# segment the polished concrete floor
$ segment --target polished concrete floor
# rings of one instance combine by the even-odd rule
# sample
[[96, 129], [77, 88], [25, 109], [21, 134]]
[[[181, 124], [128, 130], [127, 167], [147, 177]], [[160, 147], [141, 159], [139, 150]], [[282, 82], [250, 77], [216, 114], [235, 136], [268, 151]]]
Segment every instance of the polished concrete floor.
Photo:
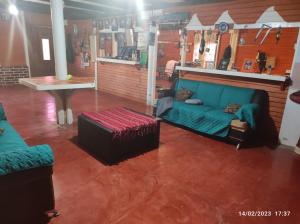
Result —
[[[52, 219], [51, 224], [100, 224], [104, 223], [125, 224], [165, 224], [186, 223], [190, 224], [239, 223], [300, 223], [300, 156], [286, 149], [280, 148], [273, 150], [267, 147], [249, 148], [236, 152], [234, 146], [221, 142], [163, 123], [161, 127], [161, 141], [159, 149], [147, 153], [112, 166], [106, 166], [96, 160], [84, 151], [76, 144], [77, 124], [67, 127], [58, 127], [56, 123], [54, 99], [45, 92], [39, 92], [20, 87], [0, 87], [0, 101], [4, 104], [9, 120], [19, 132], [29, 145], [49, 143], [53, 149], [55, 154], [54, 173], [53, 177], [56, 197], [56, 208], [62, 213], [59, 217]], [[73, 97], [73, 103], [75, 116], [84, 111], [95, 111], [121, 105], [143, 112], [151, 112], [150, 108], [138, 103], [91, 90], [78, 90]], [[261, 211], [267, 213], [242, 213], [247, 216], [240, 216], [239, 211]], [[289, 216], [282, 217], [287, 214], [282, 211], [290, 211]], [[266, 217], [258, 215], [272, 215]]]

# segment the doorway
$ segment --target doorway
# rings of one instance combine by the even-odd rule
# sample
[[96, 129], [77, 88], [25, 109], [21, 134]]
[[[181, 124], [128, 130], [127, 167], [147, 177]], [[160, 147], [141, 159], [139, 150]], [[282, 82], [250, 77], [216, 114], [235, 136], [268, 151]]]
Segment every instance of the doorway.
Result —
[[52, 31], [51, 27], [30, 26], [28, 30], [29, 54], [31, 74], [32, 77], [45, 76], [55, 75], [55, 65], [53, 48], [52, 37]]

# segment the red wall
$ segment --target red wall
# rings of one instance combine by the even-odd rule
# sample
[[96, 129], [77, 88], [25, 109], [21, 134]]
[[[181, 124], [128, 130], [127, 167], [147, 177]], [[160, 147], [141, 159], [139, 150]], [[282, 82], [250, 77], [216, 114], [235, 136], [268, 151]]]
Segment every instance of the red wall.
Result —
[[[269, 56], [276, 57], [276, 64], [274, 68], [271, 73], [274, 74], [280, 74], [284, 75], [286, 70], [290, 70], [292, 65], [295, 50], [294, 47], [297, 41], [298, 29], [292, 28], [287, 29], [282, 29], [280, 41], [276, 45], [276, 30], [272, 31], [261, 46], [258, 44], [266, 33], [262, 33], [257, 42], [258, 43], [254, 43], [254, 39], [258, 31], [259, 30], [242, 30], [240, 33], [240, 37], [243, 37], [246, 41], [246, 45], [240, 45], [237, 49], [236, 61], [236, 65], [238, 68], [242, 68], [244, 59], [255, 59], [257, 54], [258, 50], [265, 52]], [[255, 72], [259, 72], [257, 66], [255, 66]]]
[[[235, 63], [237, 68], [240, 69], [242, 68], [245, 59], [251, 59], [255, 61], [257, 54], [258, 50], [266, 53], [268, 57], [276, 57], [276, 63], [275, 67], [270, 74], [280, 74], [284, 75], [286, 70], [290, 70], [291, 68], [294, 55], [294, 47], [297, 41], [298, 32], [298, 28], [286, 28], [281, 31], [281, 37], [278, 43], [276, 43], [276, 29], [272, 30], [265, 40], [261, 47], [259, 44], [264, 36], [266, 31], [267, 30], [263, 31], [256, 42], [254, 40], [258, 31], [259, 30], [240, 30], [239, 38], [243, 38], [245, 41], [245, 45], [238, 45]], [[220, 43], [220, 47], [218, 59], [218, 65], [222, 58], [225, 49], [228, 45], [230, 40], [230, 35], [227, 33], [222, 35]], [[254, 65], [254, 72], [260, 72], [256, 63]]]
[[[189, 12], [192, 16], [195, 12], [203, 25], [213, 25], [224, 11], [227, 10], [235, 22], [240, 24], [247, 23], [255, 23], [260, 16], [268, 7], [273, 6], [286, 21], [291, 22], [300, 21], [300, 0], [285, 0], [287, 1], [271, 0], [262, 1], [256, 0], [252, 1], [244, 0], [234, 0], [215, 3], [211, 3], [180, 7], [164, 10], [168, 12]], [[275, 36], [276, 30], [272, 30], [265, 43], [260, 48], [253, 41], [256, 34], [257, 30], [247, 31], [246, 30], [241, 32], [241, 36], [245, 37], [247, 45], [238, 47], [237, 58], [236, 62], [238, 67], [241, 67], [245, 58], [255, 59], [258, 49], [266, 52], [268, 56], [275, 56], [277, 60], [276, 63], [276, 67], [272, 72], [272, 74], [284, 74], [286, 69], [290, 69], [294, 52], [294, 45], [297, 39], [298, 31], [297, 29], [283, 29], [280, 42], [276, 45], [275, 42]], [[168, 60], [172, 59], [179, 60], [179, 49], [175, 49], [169, 44], [164, 51], [165, 57], [161, 58], [158, 58], [158, 64], [163, 65]], [[164, 40], [179, 41], [178, 29], [171, 31], [162, 31], [159, 40]], [[188, 32], [188, 42], [190, 46], [190, 52], [187, 53], [187, 60], [192, 60], [193, 50], [193, 32]], [[222, 56], [223, 52], [229, 41], [229, 37], [225, 34], [222, 39], [221, 44], [221, 49], [219, 53], [219, 60]]]
[[164, 11], [173, 12], [184, 12], [197, 13], [198, 17], [203, 24], [204, 25], [211, 25], [215, 23], [221, 14], [226, 10], [228, 10], [230, 15], [236, 23], [244, 24], [245, 23], [255, 23], [259, 17], [267, 8], [271, 6], [275, 6], [275, 8], [286, 21], [300, 21], [300, 0], [263, 0], [265, 1], [257, 0], [251, 0], [253, 1], [245, 0], [229, 0], [227, 1], [222, 1], [213, 3], [209, 3], [182, 7], [178, 7], [166, 10]]
[[159, 51], [163, 52], [163, 55], [158, 57], [157, 66], [160, 67], [164, 67], [169, 60], [180, 60], [180, 49], [178, 48], [179, 36], [178, 30], [162, 30], [160, 31], [159, 40]]
[[0, 20], [0, 50], [1, 48], [0, 57], [0, 66], [9, 66], [26, 65], [25, 55], [24, 50], [23, 39], [19, 21], [18, 21], [14, 18], [13, 18], [9, 21], [4, 21]]
[[99, 67], [98, 76], [98, 88], [102, 91], [119, 96], [125, 98], [144, 103], [146, 102], [147, 92], [147, 80], [148, 72], [146, 68], [142, 68], [140, 69], [135, 66], [131, 65], [111, 63], [101, 63]]

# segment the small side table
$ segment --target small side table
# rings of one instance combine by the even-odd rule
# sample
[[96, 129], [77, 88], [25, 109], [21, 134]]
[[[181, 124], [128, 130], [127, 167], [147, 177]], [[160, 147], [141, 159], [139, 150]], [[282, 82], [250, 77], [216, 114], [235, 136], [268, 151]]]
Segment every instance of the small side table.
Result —
[[243, 143], [246, 141], [249, 136], [250, 132], [250, 131], [246, 122], [244, 122], [237, 120], [233, 120], [231, 124], [231, 127], [228, 138], [229, 137], [232, 140], [236, 142], [237, 142], [236, 150], [238, 151]]

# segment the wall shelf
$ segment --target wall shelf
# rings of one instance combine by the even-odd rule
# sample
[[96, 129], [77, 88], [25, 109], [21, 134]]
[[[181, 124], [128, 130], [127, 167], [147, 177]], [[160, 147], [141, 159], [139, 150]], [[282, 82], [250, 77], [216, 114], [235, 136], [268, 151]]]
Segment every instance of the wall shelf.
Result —
[[235, 71], [231, 71], [212, 69], [205, 69], [197, 67], [177, 66], [176, 65], [176, 70], [182, 71], [195, 72], [201, 73], [214, 74], [218, 75], [235, 77], [248, 78], [273, 81], [281, 82], [285, 82], [287, 79], [287, 77], [286, 76], [276, 75], [262, 74], [254, 73], [248, 73]]
[[97, 58], [97, 61], [103, 62], [114, 63], [122, 64], [133, 65], [137, 65], [140, 63], [137, 61], [124, 60], [118, 59], [109, 58], [105, 58], [99, 57], [101, 58]]
[[99, 30], [99, 33], [125, 33], [125, 29], [123, 28], [119, 28], [115, 31], [114, 31], [111, 29], [107, 29]]
[[[118, 29], [114, 31], [110, 28], [112, 27], [108, 28], [100, 30], [99, 29], [99, 33], [125, 33], [126, 31], [126, 29], [124, 28], [118, 28]], [[133, 31], [136, 32], [144, 32], [147, 30], [142, 27], [133, 27]]]

